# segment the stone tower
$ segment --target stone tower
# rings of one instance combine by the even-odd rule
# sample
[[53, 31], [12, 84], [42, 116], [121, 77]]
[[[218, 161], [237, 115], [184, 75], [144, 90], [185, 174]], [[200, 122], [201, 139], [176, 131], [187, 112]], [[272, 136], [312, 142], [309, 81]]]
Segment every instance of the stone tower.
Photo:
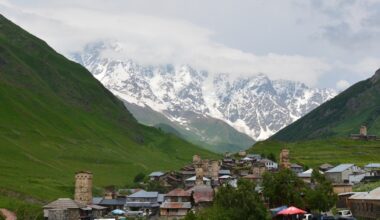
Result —
[[285, 169], [289, 169], [291, 166], [289, 156], [289, 150], [287, 149], [282, 149], [282, 150], [280, 154], [280, 168]]
[[215, 160], [213, 161], [211, 161], [211, 176], [212, 180], [218, 180], [219, 178], [219, 169], [220, 171], [219, 161]]
[[196, 166], [195, 167], [196, 176], [195, 185], [202, 185], [204, 184], [203, 180], [204, 174], [203, 168], [202, 168], [201, 164], [199, 164]]
[[198, 155], [194, 155], [193, 158], [193, 164], [197, 164], [201, 163], [201, 157]]
[[87, 171], [81, 171], [76, 173], [75, 178], [75, 191], [74, 200], [83, 204], [87, 205], [92, 203], [92, 182], [93, 176], [91, 172]]
[[363, 136], [367, 136], [367, 127], [365, 126], [361, 126], [360, 129], [360, 135]]

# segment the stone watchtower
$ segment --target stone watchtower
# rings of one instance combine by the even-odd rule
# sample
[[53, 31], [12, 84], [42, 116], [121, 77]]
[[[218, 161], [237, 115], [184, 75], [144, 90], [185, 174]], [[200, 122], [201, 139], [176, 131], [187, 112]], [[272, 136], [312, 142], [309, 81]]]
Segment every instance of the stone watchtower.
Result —
[[219, 161], [215, 160], [213, 161], [211, 161], [211, 176], [212, 180], [216, 180], [216, 182], [219, 178], [219, 172], [220, 168]]
[[203, 180], [204, 174], [203, 168], [202, 168], [201, 164], [199, 164], [196, 166], [195, 167], [196, 176], [195, 185], [202, 185], [204, 184]]
[[76, 173], [75, 178], [75, 191], [74, 200], [83, 204], [87, 205], [92, 203], [92, 183], [93, 175], [91, 172], [87, 171], [81, 171]]
[[367, 136], [367, 127], [363, 125], [363, 126], [360, 127], [360, 135], [363, 136]]
[[194, 155], [193, 158], [193, 163], [194, 165], [197, 164], [201, 163], [201, 157], [198, 155]]
[[289, 169], [291, 166], [289, 156], [289, 150], [287, 149], [282, 149], [282, 150], [280, 154], [280, 168], [285, 169]]

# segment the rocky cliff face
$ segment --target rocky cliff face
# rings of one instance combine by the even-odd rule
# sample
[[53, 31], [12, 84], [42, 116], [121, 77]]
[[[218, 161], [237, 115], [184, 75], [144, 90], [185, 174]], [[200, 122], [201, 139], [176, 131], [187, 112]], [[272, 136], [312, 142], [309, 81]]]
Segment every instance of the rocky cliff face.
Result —
[[248, 135], [256, 140], [265, 139], [296, 120], [318, 106], [336, 95], [335, 91], [328, 89], [322, 89], [310, 88], [301, 83], [283, 80], [271, 80], [264, 74], [248, 77], [232, 77], [228, 74], [211, 74], [193, 69], [190, 65], [171, 65], [149, 66], [140, 65], [132, 60], [115, 58], [108, 54], [117, 53], [123, 50], [117, 43], [95, 43], [87, 46], [85, 50], [75, 55], [73, 58], [90, 70], [96, 78], [115, 94], [126, 101], [143, 107], [148, 106], [153, 110], [161, 113], [170, 120], [182, 125], [191, 131], [190, 119], [187, 115], [212, 118], [224, 121], [237, 130]]

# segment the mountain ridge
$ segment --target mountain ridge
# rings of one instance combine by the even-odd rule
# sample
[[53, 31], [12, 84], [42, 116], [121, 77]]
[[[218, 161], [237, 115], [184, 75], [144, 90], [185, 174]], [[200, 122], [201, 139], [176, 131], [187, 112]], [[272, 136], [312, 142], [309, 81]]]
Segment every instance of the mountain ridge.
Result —
[[33, 201], [45, 202], [60, 197], [72, 197], [74, 173], [80, 170], [91, 170], [94, 174], [94, 188], [99, 191], [105, 186], [112, 184], [122, 186], [132, 182], [134, 175], [141, 172], [147, 173], [157, 169], [166, 170], [176, 169], [190, 161], [194, 154], [200, 154], [210, 158], [216, 158], [215, 154], [196, 146], [173, 135], [167, 134], [155, 128], [138, 124], [136, 120], [126, 108], [124, 104], [98, 81], [83, 66], [69, 60], [56, 52], [44, 42], [0, 15], [0, 178], [0, 207], [16, 210], [20, 219], [35, 219], [41, 212], [40, 204]]
[[380, 92], [380, 70], [377, 70], [373, 76], [365, 80], [359, 82], [350, 87], [338, 95], [287, 127], [280, 131], [269, 139], [274, 140], [290, 141], [334, 137], [346, 137], [352, 133], [358, 133], [357, 131], [361, 125], [366, 125], [370, 132], [379, 135], [380, 131], [380, 99], [378, 95]]
[[[73, 55], [73, 59], [84, 66], [112, 92], [127, 102], [136, 104], [142, 107], [147, 106], [163, 114], [172, 121], [183, 125], [192, 121], [181, 113], [190, 111], [202, 117], [210, 117], [223, 121], [238, 131], [247, 135], [254, 139], [265, 139], [280, 129], [337, 94], [329, 89], [312, 89], [301, 83], [282, 80], [271, 80], [263, 74], [250, 77], [232, 77], [228, 74], [220, 74], [212, 75], [205, 71], [198, 71], [187, 65], [178, 65], [143, 66], [127, 58], [117, 58], [106, 54], [122, 53], [123, 48], [116, 43], [98, 42], [87, 45], [84, 50]], [[137, 119], [144, 122], [143, 118]]]

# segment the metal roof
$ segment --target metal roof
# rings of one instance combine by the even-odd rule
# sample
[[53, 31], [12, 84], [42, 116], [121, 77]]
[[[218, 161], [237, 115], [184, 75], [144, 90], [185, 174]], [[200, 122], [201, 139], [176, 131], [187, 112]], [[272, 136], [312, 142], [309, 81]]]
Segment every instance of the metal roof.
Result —
[[356, 193], [350, 197], [349, 198], [349, 199], [360, 200], [380, 200], [380, 187], [377, 188], [369, 192], [360, 192]]
[[158, 196], [158, 192], [148, 192], [144, 190], [141, 190], [137, 192], [128, 196], [128, 198], [157, 198]]
[[120, 198], [116, 199], [104, 199], [97, 205], [106, 206], [121, 206], [125, 204], [126, 200], [125, 198]]
[[160, 171], [155, 171], [157, 172], [151, 172], [153, 173], [149, 174], [149, 177], [159, 177], [164, 175], [166, 173], [164, 173]]
[[92, 201], [93, 202], [91, 203], [96, 205], [100, 203], [103, 199], [103, 197], [93, 197]]
[[[188, 181], [195, 181], [196, 180], [196, 176], [192, 176], [194, 177], [191, 177], [185, 180]], [[203, 177], [203, 181], [209, 181], [211, 180], [205, 177]]]
[[230, 175], [231, 173], [231, 171], [229, 170], [219, 170], [219, 174], [222, 175]]
[[223, 175], [218, 178], [220, 179], [228, 179], [233, 177], [229, 175], [228, 175]]
[[355, 165], [353, 164], [341, 164], [331, 169], [326, 171], [326, 173], [329, 173], [342, 172], [352, 167], [353, 166]]
[[367, 165], [366, 164], [365, 168], [380, 168], [380, 163], [371, 163]]

